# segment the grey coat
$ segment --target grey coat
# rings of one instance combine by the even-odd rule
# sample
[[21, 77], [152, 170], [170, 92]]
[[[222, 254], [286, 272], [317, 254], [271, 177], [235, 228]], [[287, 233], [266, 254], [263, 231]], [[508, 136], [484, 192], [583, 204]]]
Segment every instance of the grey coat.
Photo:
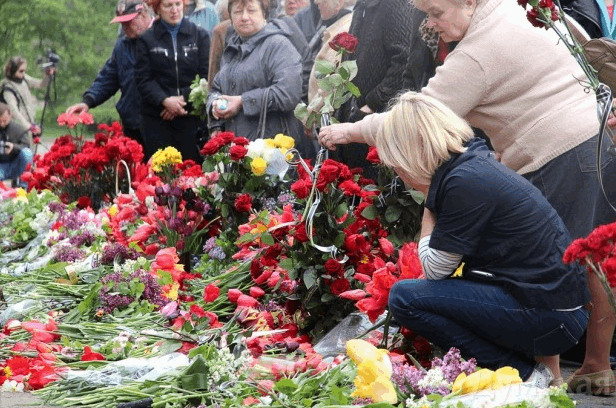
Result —
[[[236, 33], [231, 36], [223, 52], [220, 70], [214, 78], [208, 101], [207, 109], [210, 114], [209, 123], [211, 129], [221, 128], [224, 122], [225, 130], [234, 132], [237, 136], [241, 136], [254, 140], [260, 137], [269, 138], [279, 133], [287, 134], [297, 139], [301, 128], [292, 113], [301, 98], [302, 74], [301, 57], [287, 36], [291, 35], [285, 29], [268, 22], [263, 29], [252, 37], [244, 40]], [[211, 115], [212, 102], [222, 95], [242, 95], [242, 107], [238, 114], [226, 121], [214, 119]], [[258, 128], [261, 112], [265, 110], [264, 103], [267, 94], [267, 111], [264, 135], [259, 134]]]

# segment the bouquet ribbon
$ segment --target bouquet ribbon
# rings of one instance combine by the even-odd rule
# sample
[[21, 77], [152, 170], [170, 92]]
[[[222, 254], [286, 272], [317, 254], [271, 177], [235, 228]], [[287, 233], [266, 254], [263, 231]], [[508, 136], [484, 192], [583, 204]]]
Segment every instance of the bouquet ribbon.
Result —
[[[313, 230], [314, 218], [322, 198], [322, 194], [316, 187], [318, 178], [323, 162], [328, 156], [328, 150], [322, 146], [317, 155], [316, 161], [312, 171], [296, 149], [291, 150], [293, 158], [287, 161], [289, 164], [294, 166], [301, 165], [312, 180], [312, 186], [311, 191], [306, 201], [306, 206], [301, 221], [306, 221], [306, 232], [311, 246], [322, 252], [331, 254], [332, 259], [337, 260], [338, 249], [335, 245], [325, 246], [316, 244], [314, 240]], [[330, 126], [330, 114], [324, 113], [321, 118], [321, 126]], [[348, 260], [348, 256], [344, 255], [343, 259], [337, 262], [344, 263]], [[316, 133], [316, 129], [313, 131]]]

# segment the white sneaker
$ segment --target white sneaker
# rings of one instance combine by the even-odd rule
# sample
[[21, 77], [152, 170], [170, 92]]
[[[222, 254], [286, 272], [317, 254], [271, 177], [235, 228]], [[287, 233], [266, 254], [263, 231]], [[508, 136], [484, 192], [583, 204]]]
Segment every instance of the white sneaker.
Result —
[[549, 388], [551, 383], [554, 379], [554, 375], [548, 367], [540, 363], [537, 363], [531, 375], [524, 383], [538, 388]]

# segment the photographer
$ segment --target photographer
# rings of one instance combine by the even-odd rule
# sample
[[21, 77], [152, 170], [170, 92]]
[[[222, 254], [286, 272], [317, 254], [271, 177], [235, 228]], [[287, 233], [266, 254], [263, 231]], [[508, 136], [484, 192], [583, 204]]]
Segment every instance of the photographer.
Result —
[[28, 185], [18, 179], [32, 160], [33, 156], [28, 144], [31, 136], [29, 129], [21, 125], [14, 119], [10, 108], [7, 104], [0, 102], [0, 180], [18, 180], [13, 182], [13, 187], [19, 186], [24, 188]]
[[153, 19], [149, 8], [143, 0], [120, 0], [116, 9], [116, 16], [110, 23], [121, 23], [124, 35], [119, 37], [110, 57], [88, 90], [84, 93], [82, 102], [68, 107], [66, 111], [69, 114], [80, 113], [100, 105], [117, 93], [120, 89], [121, 95], [116, 107], [122, 122], [124, 134], [137, 141], [144, 146], [144, 140], [141, 134], [141, 100], [134, 77], [136, 43], [135, 39], [151, 26]]
[[[32, 135], [37, 136], [41, 135], [41, 128], [35, 122], [35, 116], [37, 108], [37, 101], [31, 92], [31, 88], [45, 88], [55, 73], [55, 69], [52, 65], [46, 69], [43, 80], [36, 79], [26, 74], [27, 66], [27, 62], [23, 57], [15, 56], [8, 61], [5, 67], [5, 73], [6, 77], [0, 83], [0, 100], [3, 100], [10, 107], [16, 122], [31, 130]], [[28, 136], [27, 146], [31, 148], [31, 138]]]

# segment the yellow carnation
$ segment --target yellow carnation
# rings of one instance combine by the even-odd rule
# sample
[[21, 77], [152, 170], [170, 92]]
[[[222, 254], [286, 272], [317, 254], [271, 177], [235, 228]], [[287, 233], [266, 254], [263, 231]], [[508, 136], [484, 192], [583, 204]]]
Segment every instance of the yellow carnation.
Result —
[[263, 158], [259, 157], [255, 157], [252, 161], [251, 163], [251, 167], [252, 171], [255, 175], [259, 176], [264, 174], [267, 168], [267, 163]]
[[183, 162], [182, 161], [182, 157], [180, 152], [172, 146], [169, 146], [162, 150], [160, 149], [155, 152], [152, 157], [152, 169], [156, 172], [161, 172], [165, 166], [168, 166]]
[[108, 213], [110, 217], [114, 217], [118, 212], [119, 211], [118, 208], [117, 204], [114, 204], [109, 208]]

